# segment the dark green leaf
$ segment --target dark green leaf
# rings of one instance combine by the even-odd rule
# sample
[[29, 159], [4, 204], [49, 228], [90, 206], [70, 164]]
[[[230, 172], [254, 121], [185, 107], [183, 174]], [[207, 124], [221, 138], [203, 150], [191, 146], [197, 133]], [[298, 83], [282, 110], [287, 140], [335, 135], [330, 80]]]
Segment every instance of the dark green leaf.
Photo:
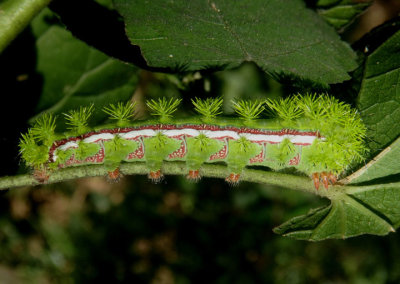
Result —
[[364, 121], [368, 128], [367, 136], [369, 139], [369, 146], [374, 154], [390, 143], [399, 136], [400, 132], [400, 100], [400, 55], [400, 32], [398, 31], [384, 43], [372, 53], [367, 58], [365, 67], [364, 76], [359, 96], [358, 107]]
[[[38, 55], [37, 70], [43, 77], [43, 91], [37, 107], [37, 112], [47, 112], [58, 113], [94, 103], [98, 110], [112, 102], [125, 101], [131, 97], [135, 89], [138, 79], [137, 75], [138, 69], [111, 58], [96, 50], [76, 39], [67, 31], [63, 28], [57, 25], [48, 25], [50, 14], [47, 9], [45, 12], [35, 19], [32, 25], [34, 33], [37, 37], [37, 51]], [[95, 113], [98, 117], [103, 116], [99, 110]]]
[[128, 37], [133, 45], [138, 45], [149, 66], [191, 71], [209, 68], [227, 69], [236, 67], [247, 61], [252, 61], [269, 73], [279, 77], [296, 77], [325, 85], [340, 82], [349, 79], [347, 72], [353, 70], [356, 66], [354, 53], [320, 17], [310, 10], [306, 9], [301, 0], [284, 2], [277, 0], [266, 1], [261, 0], [233, 2], [228, 0], [208, 1], [165, 1], [161, 0], [143, 1], [114, 0], [115, 7], [124, 18]]
[[45, 7], [49, 4], [50, 0], [1, 0], [0, 5], [0, 54], [6, 46], [26, 27], [35, 15], [41, 11]]
[[317, 3], [317, 7], [319, 7], [318, 12], [327, 22], [337, 29], [339, 29], [347, 25], [351, 22], [372, 3], [372, 1], [366, 2], [362, 2], [351, 0], [321, 0]]
[[400, 220], [400, 184], [388, 184], [388, 185], [357, 187], [345, 187], [340, 189], [347, 193], [337, 194], [332, 200], [331, 205], [321, 208], [314, 209], [305, 215], [296, 217], [274, 229], [276, 233], [292, 237], [298, 239], [318, 241], [331, 238], [347, 238], [363, 234], [385, 235], [390, 232], [394, 232], [394, 227], [398, 227]]
[[318, 225], [323, 218], [325, 218], [331, 209], [331, 205], [329, 206], [317, 208], [310, 210], [307, 214], [295, 217], [284, 223], [278, 227], [274, 228], [274, 232], [278, 234], [282, 234], [289, 235], [297, 239], [309, 239], [313, 229]]
[[386, 220], [388, 223], [392, 224], [394, 228], [398, 228], [400, 224], [400, 183], [388, 183], [390, 184], [385, 184], [361, 187], [355, 187], [348, 190], [347, 189], [347, 193], [358, 201], [362, 204], [372, 212], [373, 212], [382, 219]]
[[112, 0], [95, 0], [96, 2], [105, 7], [108, 9], [112, 10], [113, 9], [113, 5]]
[[383, 178], [389, 176], [400, 174], [400, 167], [398, 162], [400, 159], [400, 138], [393, 143], [359, 170], [346, 178], [345, 181], [347, 183], [359, 183], [371, 181], [379, 178]]

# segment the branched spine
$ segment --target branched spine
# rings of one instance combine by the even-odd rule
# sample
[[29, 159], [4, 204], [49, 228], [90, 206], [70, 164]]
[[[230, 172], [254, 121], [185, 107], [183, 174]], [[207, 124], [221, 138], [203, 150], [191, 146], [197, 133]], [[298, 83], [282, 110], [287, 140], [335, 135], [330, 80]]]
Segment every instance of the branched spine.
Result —
[[201, 151], [205, 151], [209, 145], [208, 146], [209, 142], [210, 138], [209, 138], [205, 135], [202, 133], [200, 135], [195, 138], [196, 143], [201, 147], [199, 147]]
[[237, 101], [232, 101], [233, 107], [236, 113], [243, 119], [248, 122], [250, 122], [258, 118], [264, 110], [263, 102], [258, 100], [254, 101], [241, 100]]
[[44, 145], [49, 146], [52, 144], [56, 137], [55, 133], [56, 123], [56, 117], [51, 114], [45, 113], [40, 117], [36, 120], [34, 125], [31, 129], [31, 134], [34, 139], [39, 141], [43, 143]]
[[79, 135], [83, 134], [88, 131], [89, 131], [88, 122], [89, 119], [92, 114], [94, 109], [94, 105], [92, 104], [88, 107], [82, 107], [82, 106], [77, 110], [72, 110], [67, 113], [64, 113], [65, 118], [67, 121], [66, 125], [69, 125], [68, 129], [70, 130], [77, 135]]
[[242, 136], [237, 140], [237, 141], [240, 146], [241, 151], [246, 152], [247, 152], [251, 145], [252, 145], [251, 141], [249, 141], [246, 137]]
[[301, 116], [303, 112], [301, 108], [299, 106], [296, 101], [291, 98], [287, 98], [285, 99], [275, 100], [267, 99], [265, 102], [271, 110], [275, 113], [277, 117], [279, 117], [284, 120], [291, 121]]
[[155, 116], [159, 116], [160, 118], [160, 122], [168, 122], [172, 116], [172, 115], [177, 109], [177, 108], [181, 101], [181, 99], [171, 98], [168, 101], [164, 96], [163, 98], [159, 98], [158, 101], [152, 99], [146, 102], [147, 105], [151, 111], [151, 114]]
[[221, 108], [223, 102], [223, 98], [208, 98], [204, 100], [200, 99], [196, 97], [197, 98], [191, 100], [195, 108], [195, 111], [204, 116], [204, 120], [207, 122], [211, 121], [218, 115], [222, 113]]
[[28, 129], [28, 133], [20, 135], [22, 136], [20, 140], [19, 146], [20, 150], [20, 154], [25, 161], [27, 165], [36, 168], [40, 167], [46, 163], [48, 159], [48, 147], [42, 145], [38, 145], [32, 133], [32, 129]]
[[34, 138], [32, 134], [31, 128], [30, 130], [29, 128], [28, 133], [24, 134], [21, 135], [19, 146], [20, 150], [20, 153], [23, 158], [27, 163], [28, 164], [32, 166], [34, 164], [34, 160], [32, 156], [31, 149], [37, 146]]
[[118, 126], [124, 126], [128, 124], [133, 117], [137, 103], [135, 102], [130, 102], [130, 101], [125, 103], [121, 102], [117, 104], [111, 104], [107, 107], [103, 107], [103, 111], [110, 116], [110, 119], [115, 120]]
[[315, 120], [320, 119], [326, 116], [327, 114], [327, 107], [322, 96], [321, 95], [313, 94], [308, 94], [302, 97], [299, 93], [294, 99], [299, 108], [301, 109], [305, 116]]

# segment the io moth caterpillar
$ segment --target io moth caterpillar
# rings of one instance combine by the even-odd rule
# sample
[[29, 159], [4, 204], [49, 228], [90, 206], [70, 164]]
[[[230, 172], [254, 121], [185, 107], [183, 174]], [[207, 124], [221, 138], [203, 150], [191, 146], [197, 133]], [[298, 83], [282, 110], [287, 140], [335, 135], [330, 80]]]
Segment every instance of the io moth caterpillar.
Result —
[[[225, 163], [227, 167], [227, 182], [237, 183], [244, 168], [248, 166], [262, 166], [277, 170], [293, 167], [311, 177], [317, 190], [321, 182], [325, 188], [336, 182], [336, 178], [351, 165], [362, 161], [366, 148], [363, 142], [366, 130], [356, 110], [328, 95], [309, 94], [305, 96], [298, 95], [288, 99], [259, 101], [241, 101], [233, 102], [233, 107], [240, 118], [219, 118], [222, 99], [191, 100], [200, 116], [187, 119], [171, 118], [181, 100], [164, 98], [146, 102], [152, 115], [159, 118], [145, 121], [132, 121], [136, 104], [126, 103], [112, 104], [104, 110], [115, 123], [92, 128], [88, 127], [88, 120], [93, 110], [93, 106], [80, 108], [65, 114], [70, 131], [57, 134], [55, 117], [47, 114], [38, 119], [32, 128], [22, 135], [20, 143], [20, 153], [26, 164], [34, 169], [34, 175], [37, 180], [45, 183], [51, 173], [61, 168], [92, 164], [104, 164], [108, 171], [110, 179], [117, 179], [119, 175], [119, 164], [127, 162], [145, 162], [148, 169], [150, 179], [157, 181], [162, 178], [161, 166], [164, 161], [185, 161], [187, 169], [187, 178], [193, 180], [200, 179], [200, 167], [205, 163]], [[275, 117], [271, 119], [259, 119], [265, 109]]]

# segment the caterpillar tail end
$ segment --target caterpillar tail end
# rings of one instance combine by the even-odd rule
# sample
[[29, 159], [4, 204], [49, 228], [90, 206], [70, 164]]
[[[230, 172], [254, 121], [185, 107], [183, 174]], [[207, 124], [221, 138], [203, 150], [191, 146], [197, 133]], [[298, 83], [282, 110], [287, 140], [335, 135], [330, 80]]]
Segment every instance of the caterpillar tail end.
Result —
[[189, 170], [187, 175], [186, 177], [188, 180], [196, 182], [200, 180], [201, 178], [200, 174], [198, 169], [196, 170]]
[[164, 176], [161, 172], [161, 170], [156, 170], [158, 171], [150, 171], [148, 175], [148, 177], [153, 183], [157, 183], [161, 182]]
[[320, 173], [313, 173], [312, 175], [312, 179], [316, 190], [318, 190], [320, 185], [320, 183], [321, 181], [325, 189], [328, 189], [330, 183], [332, 185], [336, 183], [337, 179], [337, 178], [333, 173], [329, 172], [322, 172]]
[[228, 177], [225, 178], [226, 182], [227, 182], [231, 185], [235, 186], [239, 184], [240, 176], [240, 174], [234, 173], [230, 173]]

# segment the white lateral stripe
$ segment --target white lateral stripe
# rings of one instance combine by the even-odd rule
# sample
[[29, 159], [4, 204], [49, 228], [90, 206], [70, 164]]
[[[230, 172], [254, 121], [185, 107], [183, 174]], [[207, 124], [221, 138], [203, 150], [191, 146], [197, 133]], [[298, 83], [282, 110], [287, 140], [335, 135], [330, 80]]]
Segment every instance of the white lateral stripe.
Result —
[[188, 128], [189, 129], [172, 130], [168, 130], [161, 132], [167, 136], [171, 137], [176, 136], [185, 135], [195, 137], [196, 137], [201, 133], [197, 130]]
[[273, 135], [253, 134], [248, 134], [244, 133], [243, 136], [245, 136], [248, 140], [253, 141], [266, 142], [275, 143], [279, 143], [283, 141], [285, 139], [287, 139], [294, 144], [312, 144], [313, 142], [317, 137], [308, 135], [309, 136], [291, 135]]
[[84, 139], [83, 142], [87, 143], [91, 143], [95, 142], [99, 140], [110, 140], [114, 138], [114, 134], [108, 133], [102, 133], [100, 134], [95, 134], [91, 136]]
[[[65, 151], [71, 148], [78, 148], [79, 146], [79, 144], [75, 141], [70, 141], [68, 142], [61, 146], [60, 146], [55, 150], [60, 150]], [[58, 156], [56, 155], [56, 151], [54, 151], [53, 154], [52, 159], [54, 163], [57, 160]]]
[[[203, 134], [212, 139], [220, 139], [226, 137], [236, 140], [243, 136], [252, 141], [271, 143], [279, 143], [288, 138], [293, 144], [311, 145], [318, 136], [308, 135], [272, 135], [258, 134], [244, 133], [238, 134], [237, 132], [229, 130], [198, 130], [190, 128], [185, 129], [161, 130], [145, 129], [135, 130], [125, 133], [107, 133], [95, 134], [84, 139], [83, 142], [88, 143], [93, 143], [100, 140], [111, 140], [117, 135], [125, 139], [133, 139], [141, 136], [154, 137], [158, 131], [169, 137], [184, 135], [196, 137], [202, 133]], [[76, 141], [70, 141], [59, 147], [57, 149], [65, 151], [70, 148], [75, 148], [80, 147]], [[325, 138], [319, 138], [324, 142]], [[53, 159], [56, 158], [55, 154]]]
[[118, 135], [122, 138], [127, 139], [132, 139], [141, 136], [147, 136], [152, 137], [156, 135], [156, 131], [151, 129], [145, 129], [141, 130], [136, 130], [125, 133], [121, 133]]
[[108, 140], [112, 139], [117, 135], [125, 139], [132, 139], [141, 136], [154, 137], [157, 132], [160, 132], [169, 137], [184, 135], [195, 137], [197, 137], [201, 132], [209, 138], [216, 139], [225, 137], [229, 137], [232, 139], [238, 139], [242, 136], [246, 137], [248, 140], [253, 141], [279, 143], [285, 139], [289, 139], [292, 143], [299, 144], [312, 144], [315, 139], [317, 139], [317, 136], [311, 135], [292, 135], [288, 134], [284, 135], [272, 135], [258, 134], [244, 133], [238, 134], [237, 132], [228, 130], [215, 130], [217, 131], [209, 130], [197, 130], [188, 128], [186, 129], [164, 130], [159, 131], [149, 129], [135, 130], [125, 133], [114, 134], [108, 133], [96, 134], [88, 137], [82, 141], [89, 143], [94, 142], [100, 140]]
[[315, 136], [294, 136], [289, 140], [294, 144], [311, 144], [318, 138]]
[[218, 139], [216, 138], [230, 137], [235, 140], [240, 138], [239, 134], [237, 132], [233, 131], [225, 130], [219, 131], [216, 131], [206, 130], [202, 132], [209, 138], [213, 138]]
[[70, 148], [78, 148], [79, 146], [77, 142], [75, 141], [70, 141], [61, 146], [57, 148], [57, 149], [65, 151], [69, 149]]

